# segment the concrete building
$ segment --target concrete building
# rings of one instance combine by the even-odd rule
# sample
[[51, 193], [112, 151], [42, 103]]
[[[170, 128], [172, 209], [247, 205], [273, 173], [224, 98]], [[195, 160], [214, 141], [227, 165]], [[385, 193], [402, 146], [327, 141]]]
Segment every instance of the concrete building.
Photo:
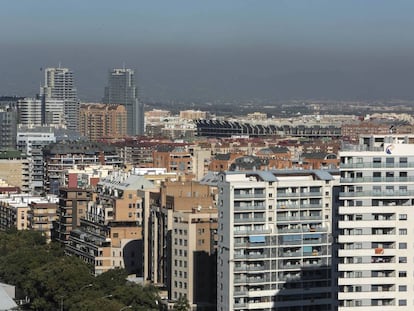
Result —
[[0, 152], [0, 179], [2, 179], [10, 185], [15, 186], [20, 188], [22, 192], [26, 193], [30, 191], [30, 169], [29, 162], [26, 155], [16, 150], [4, 150]]
[[165, 167], [168, 172], [175, 172], [180, 175], [193, 175], [193, 159], [190, 151], [187, 145], [181, 144], [172, 144], [168, 145], [159, 145], [153, 152], [153, 163], [154, 167]]
[[40, 194], [45, 191], [44, 184], [44, 162], [42, 149], [49, 144], [56, 142], [56, 138], [51, 128], [45, 127], [27, 128], [29, 127], [19, 127], [17, 134], [17, 149], [26, 154], [29, 167], [29, 189], [34, 194]]
[[17, 102], [18, 112], [18, 123], [22, 126], [35, 127], [44, 125], [48, 125], [58, 127], [62, 127], [66, 125], [65, 116], [65, 101], [61, 99], [49, 98], [42, 99], [36, 98], [25, 98], [21, 99]]
[[[34, 230], [43, 231], [47, 238], [50, 237], [50, 227], [54, 219], [54, 215], [56, 215], [56, 208], [57, 198], [53, 196], [44, 197], [27, 194], [17, 193], [6, 193], [4, 194], [0, 194], [0, 230], [14, 229], [21, 230], [33, 229]], [[47, 207], [47, 212], [43, 209]]]
[[190, 212], [173, 212], [172, 234], [171, 239], [172, 244], [171, 271], [171, 285], [170, 296], [172, 300], [176, 300], [183, 296], [187, 298], [193, 310], [217, 310], [216, 301], [216, 275], [217, 217], [217, 208], [202, 208], [201, 206]]
[[[45, 76], [44, 84], [41, 88], [40, 92], [42, 100], [42, 104], [45, 108], [50, 99], [49, 105], [54, 105], [59, 102], [53, 101], [55, 100], [64, 102], [64, 118], [65, 124], [68, 129], [78, 131], [79, 102], [77, 96], [77, 91], [74, 82], [73, 72], [67, 68], [63, 68], [59, 66], [58, 68], [47, 68], [44, 70]], [[46, 119], [46, 114], [44, 118]]]
[[18, 195], [6, 195], [2, 194], [4, 195], [0, 195], [0, 230], [8, 230], [12, 229], [21, 230], [26, 230], [30, 228], [29, 219], [28, 215], [29, 209], [28, 203], [30, 198], [27, 194], [25, 195], [20, 194]]
[[18, 123], [25, 126], [39, 126], [43, 124], [42, 115], [42, 102], [40, 99], [30, 98], [24, 98], [17, 101], [18, 115]]
[[79, 126], [80, 134], [92, 141], [94, 141], [105, 138], [121, 138], [126, 136], [127, 132], [127, 112], [124, 105], [87, 104], [80, 104], [80, 115]]
[[414, 254], [414, 230], [412, 226], [414, 198], [414, 144], [408, 144], [389, 136], [383, 136], [378, 142], [381, 146], [360, 145], [340, 152], [341, 190], [339, 197], [340, 202], [338, 228], [338, 310], [410, 310], [414, 308], [414, 302], [413, 297], [414, 285], [413, 281], [414, 269], [412, 262]]
[[217, 298], [219, 311], [236, 310], [334, 310], [333, 289], [331, 285], [331, 223], [334, 186], [339, 183], [338, 178], [326, 171], [259, 171], [229, 172], [219, 174], [218, 192], [218, 207], [219, 213], [218, 224]]
[[58, 198], [59, 199], [57, 213], [57, 220], [53, 224], [52, 239], [59, 242], [64, 245], [68, 243], [70, 232], [79, 227], [81, 218], [85, 218], [87, 211], [88, 203], [92, 198], [92, 192], [89, 190], [78, 188], [60, 188]]
[[76, 168], [81, 169], [91, 165], [95, 165], [99, 164], [104, 165], [112, 165], [115, 167], [119, 167], [123, 164], [116, 152], [115, 147], [108, 145], [82, 141], [84, 142], [66, 142], [51, 144], [43, 149], [43, 153], [45, 164], [45, 192], [57, 194], [60, 187], [67, 186], [67, 170], [69, 169]]
[[149, 211], [149, 191], [157, 191], [156, 187], [144, 177], [124, 172], [116, 172], [102, 179], [97, 186], [97, 192], [87, 205], [79, 226], [70, 233], [69, 241], [65, 250], [67, 254], [78, 256], [93, 266], [96, 275], [114, 268], [124, 268], [131, 274], [133, 273], [142, 278], [145, 269], [143, 262], [144, 258], [143, 225], [147, 216], [145, 210]]
[[183, 110], [185, 111], [180, 111], [179, 115], [181, 119], [195, 120], [198, 119], [205, 119], [207, 115], [207, 112], [198, 110]]
[[138, 90], [136, 86], [134, 70], [122, 68], [124, 69], [113, 69], [109, 72], [108, 85], [105, 89], [104, 93], [103, 102], [105, 104], [109, 104], [124, 105], [127, 112], [127, 134], [131, 136], [139, 135], [143, 135], [145, 130], [144, 117], [144, 105], [138, 99]]
[[211, 187], [192, 181], [169, 181], [161, 184], [160, 193], [153, 193], [150, 197], [150, 214], [147, 224], [149, 229], [145, 231], [145, 241], [148, 245], [146, 265], [148, 265], [146, 279], [155, 285], [167, 288], [169, 297], [173, 301], [184, 295], [188, 298], [192, 308], [199, 310], [215, 308], [216, 302], [215, 289], [211, 288], [215, 282], [215, 266], [216, 233], [217, 225], [216, 219], [217, 213], [215, 206], [215, 193]]
[[14, 149], [16, 144], [16, 138], [18, 118], [18, 111], [15, 103], [6, 101], [4, 104], [0, 99], [0, 149]]
[[50, 242], [52, 238], [52, 234], [53, 224], [57, 219], [57, 212], [58, 202], [57, 197], [48, 196], [48, 198], [44, 198], [44, 200], [32, 201], [28, 204], [29, 208], [28, 214], [30, 229], [41, 232], [43, 236], [45, 236], [47, 242]]

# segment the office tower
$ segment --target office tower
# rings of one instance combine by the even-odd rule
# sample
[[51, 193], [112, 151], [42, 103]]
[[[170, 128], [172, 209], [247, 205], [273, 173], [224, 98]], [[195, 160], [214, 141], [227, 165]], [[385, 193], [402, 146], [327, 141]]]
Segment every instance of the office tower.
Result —
[[124, 69], [114, 69], [109, 72], [108, 85], [105, 89], [104, 93], [103, 102], [105, 104], [120, 104], [125, 106], [127, 111], [127, 134], [132, 136], [137, 135], [144, 135], [144, 105], [138, 101], [138, 91], [135, 82], [135, 77], [134, 70], [122, 68]]
[[333, 190], [339, 178], [325, 171], [308, 171], [302, 170], [276, 171], [241, 171], [220, 173], [218, 187], [218, 227], [217, 302], [219, 311], [236, 310], [276, 310], [280, 311], [295, 310], [333, 310], [334, 304], [331, 283], [331, 214], [333, 202]]
[[126, 123], [127, 114], [125, 106], [121, 105], [91, 104], [81, 104], [80, 108], [79, 125], [79, 130], [81, 135], [88, 138], [90, 140], [97, 140], [105, 138], [121, 138], [126, 136]]
[[413, 295], [414, 291], [413, 277], [414, 273], [413, 257], [414, 247], [414, 230], [412, 224], [414, 217], [414, 144], [395, 143], [387, 136], [382, 147], [371, 146], [367, 151], [345, 150], [340, 152], [341, 190], [339, 197], [340, 201], [338, 226], [339, 230], [338, 243], [338, 310], [409, 310], [413, 309], [414, 305]]
[[[47, 109], [45, 108], [47, 100], [60, 100], [64, 101], [64, 118], [66, 127], [71, 130], [78, 130], [78, 122], [79, 104], [77, 96], [77, 92], [74, 83], [73, 72], [67, 68], [61, 68], [60, 66], [57, 68], [45, 68], [45, 78], [44, 85], [41, 89], [41, 94], [43, 102], [43, 109], [44, 113]], [[46, 116], [43, 117], [45, 120]]]

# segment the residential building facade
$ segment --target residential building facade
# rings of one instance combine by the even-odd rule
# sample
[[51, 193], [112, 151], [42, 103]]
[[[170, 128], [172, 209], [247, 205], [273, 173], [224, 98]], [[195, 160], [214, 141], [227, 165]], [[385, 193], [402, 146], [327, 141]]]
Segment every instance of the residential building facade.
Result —
[[331, 214], [333, 202], [333, 186], [340, 181], [335, 176], [325, 171], [242, 171], [219, 173], [218, 192], [218, 215], [217, 310], [221, 311], [230, 310], [334, 310], [333, 288], [331, 282]]
[[411, 223], [414, 218], [412, 207], [414, 203], [414, 145], [405, 143], [392, 137], [384, 137], [380, 146], [362, 147], [340, 151], [341, 191], [339, 196], [340, 204], [339, 210], [338, 233], [338, 310], [411, 310], [414, 306], [413, 294], [414, 288], [413, 276], [414, 272], [414, 267], [412, 263], [414, 252], [413, 242], [414, 236], [414, 230]]
[[[70, 69], [61, 67], [60, 66], [56, 68], [46, 68], [44, 71], [44, 84], [41, 88], [40, 92], [42, 100], [43, 107], [47, 105], [52, 105], [53, 100], [63, 101], [64, 105], [64, 118], [65, 124], [68, 129], [78, 131], [79, 102], [77, 96], [77, 91], [75, 86], [73, 73]], [[45, 114], [46, 109], [44, 107], [43, 110]], [[47, 119], [45, 115], [43, 119]]]
[[121, 138], [127, 135], [127, 112], [125, 106], [121, 105], [89, 104], [80, 104], [80, 115], [79, 126], [80, 134], [92, 141], [96, 141], [105, 138]]

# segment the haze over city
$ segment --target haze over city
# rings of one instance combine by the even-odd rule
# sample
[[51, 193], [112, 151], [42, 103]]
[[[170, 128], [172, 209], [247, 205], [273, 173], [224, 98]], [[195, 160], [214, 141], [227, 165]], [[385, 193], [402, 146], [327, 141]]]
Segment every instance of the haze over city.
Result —
[[294, 1], [131, 1], [56, 1], [4, 0], [0, 13], [0, 66], [2, 73], [0, 80], [0, 94], [7, 95], [32, 96], [39, 92], [39, 85], [43, 75], [42, 68], [61, 64], [74, 70], [79, 97], [83, 101], [101, 101], [109, 68], [126, 66], [137, 70], [137, 82], [142, 100], [159, 101], [214, 101], [312, 99], [345, 99], [349, 100], [394, 99], [413, 99], [414, 61], [414, 41], [411, 31], [414, 27], [412, 16], [414, 5], [413, 1]]

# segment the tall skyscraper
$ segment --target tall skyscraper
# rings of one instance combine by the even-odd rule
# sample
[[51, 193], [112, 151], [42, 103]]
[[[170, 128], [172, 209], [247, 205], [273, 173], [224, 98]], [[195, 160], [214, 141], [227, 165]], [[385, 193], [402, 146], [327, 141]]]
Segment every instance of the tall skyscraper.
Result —
[[[77, 92], [74, 83], [73, 72], [67, 68], [61, 68], [60, 66], [57, 68], [45, 68], [45, 78], [44, 85], [41, 89], [41, 93], [43, 105], [43, 111], [45, 111], [46, 102], [52, 100], [64, 100], [64, 121], [67, 128], [73, 130], [78, 130], [78, 125], [79, 103], [77, 96]], [[43, 119], [45, 123], [46, 117], [44, 114]]]
[[338, 243], [338, 310], [412, 310], [414, 306], [413, 294], [414, 290], [413, 282], [414, 268], [413, 262], [414, 246], [414, 230], [412, 226], [414, 218], [414, 145], [393, 141], [388, 137], [382, 147], [371, 146], [368, 150], [343, 150], [340, 154], [341, 188], [338, 226], [339, 230]]
[[134, 70], [122, 68], [124, 69], [114, 69], [109, 72], [108, 84], [104, 92], [103, 103], [108, 104], [120, 104], [125, 106], [127, 111], [127, 135], [144, 135], [144, 108], [143, 104], [139, 102], [137, 88], [135, 82], [135, 77]]
[[331, 223], [334, 185], [339, 184], [339, 178], [325, 171], [278, 171], [249, 171], [227, 172], [219, 175], [218, 220], [217, 307], [218, 311], [243, 310], [279, 311], [302, 310], [334, 310], [333, 290], [331, 283]]

